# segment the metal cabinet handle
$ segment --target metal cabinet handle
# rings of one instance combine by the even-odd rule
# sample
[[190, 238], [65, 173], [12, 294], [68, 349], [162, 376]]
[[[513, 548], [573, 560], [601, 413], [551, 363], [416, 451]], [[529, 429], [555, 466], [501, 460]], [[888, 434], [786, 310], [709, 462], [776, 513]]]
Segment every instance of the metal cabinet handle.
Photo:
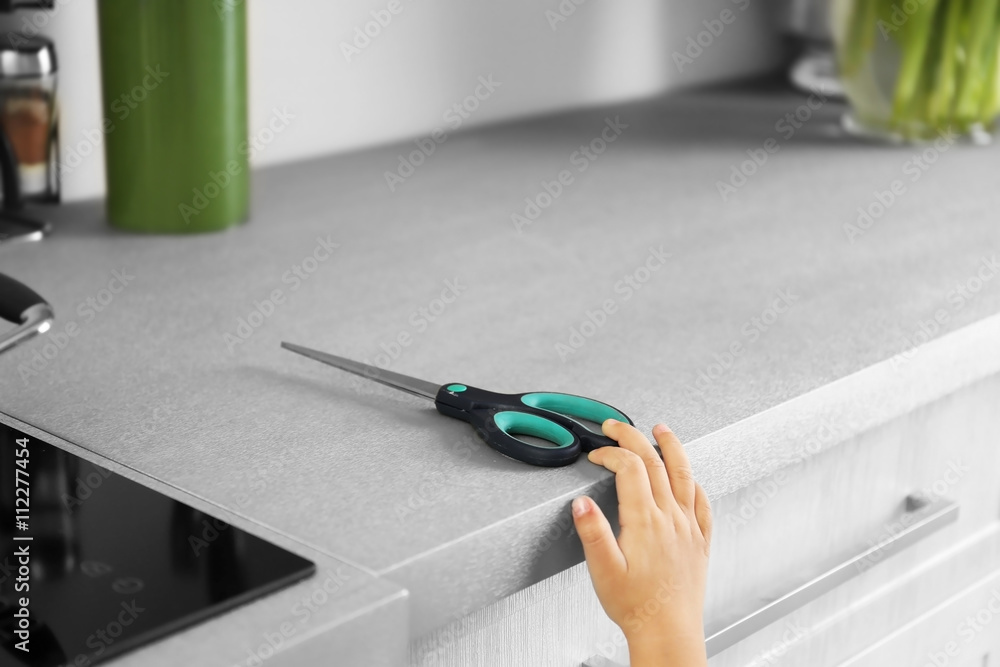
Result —
[[[919, 495], [911, 495], [906, 498], [905, 512], [894, 522], [902, 527], [899, 531], [844, 562], [812, 579], [760, 608], [752, 613], [707, 633], [706, 643], [707, 655], [711, 657], [732, 646], [867, 570], [866, 564], [880, 562], [883, 556], [888, 557], [924, 539], [957, 520], [960, 508], [957, 502], [945, 499], [929, 500]], [[601, 656], [594, 656], [583, 663], [580, 667], [623, 667]]]
[[870, 568], [865, 565], [881, 561], [883, 556], [890, 556], [924, 539], [957, 520], [959, 513], [959, 503], [943, 499], [929, 501], [918, 495], [912, 495], [906, 498], [906, 509], [895, 523], [903, 527], [899, 531], [837, 566], [808, 581], [743, 618], [708, 633], [706, 640], [707, 654], [712, 656], [752, 635]]
[[18, 325], [13, 329], [0, 335], [0, 353], [40, 333], [44, 333], [51, 325], [54, 316], [51, 306], [41, 297], [29, 288], [6, 275], [0, 274], [0, 318], [4, 319]]

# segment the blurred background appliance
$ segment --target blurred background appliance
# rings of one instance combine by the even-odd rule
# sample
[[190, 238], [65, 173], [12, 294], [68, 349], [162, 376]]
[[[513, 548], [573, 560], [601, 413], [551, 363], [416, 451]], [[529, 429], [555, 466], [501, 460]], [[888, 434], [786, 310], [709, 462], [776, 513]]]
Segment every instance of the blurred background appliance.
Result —
[[843, 96], [843, 89], [838, 78], [832, 36], [830, 17], [831, 8], [829, 0], [786, 0], [782, 18], [782, 27], [791, 39], [795, 56], [789, 70], [789, 77], [793, 85], [806, 92], [819, 92], [829, 96]]
[[32, 36], [11, 32], [0, 43], [0, 127], [3, 131], [2, 146], [3, 185], [4, 208], [10, 210], [19, 208], [22, 201], [59, 202], [59, 152], [56, 92], [57, 66], [55, 47], [52, 41], [40, 35]]

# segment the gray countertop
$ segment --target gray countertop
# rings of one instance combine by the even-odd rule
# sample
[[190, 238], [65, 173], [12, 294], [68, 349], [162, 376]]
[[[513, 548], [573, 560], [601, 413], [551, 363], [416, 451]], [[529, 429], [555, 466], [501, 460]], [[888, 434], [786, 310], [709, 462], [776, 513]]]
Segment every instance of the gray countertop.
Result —
[[[538, 469], [506, 459], [476, 441], [467, 425], [439, 416], [430, 404], [282, 351], [278, 342], [286, 339], [438, 382], [459, 381], [501, 391], [553, 390], [591, 395], [621, 407], [644, 429], [666, 420], [685, 442], [705, 441], [742, 423], [762, 425], [721, 448], [692, 446], [696, 473], [713, 498], [767, 475], [782, 458], [760, 434], [782, 428], [780, 406], [896, 356], [921, 340], [921, 324], [945, 312], [930, 338], [938, 338], [1000, 313], [1000, 279], [974, 281], [1000, 245], [997, 148], [888, 147], [846, 139], [839, 131], [840, 105], [826, 102], [790, 137], [780, 121], [804, 102], [796, 95], [708, 91], [498, 126], [450, 137], [391, 193], [384, 176], [416, 145], [397, 145], [256, 172], [252, 222], [223, 234], [176, 237], [128, 235], [107, 228], [98, 202], [68, 205], [53, 213], [57, 231], [43, 243], [2, 250], [0, 269], [47, 296], [58, 315], [52, 334], [0, 357], [0, 410], [315, 550], [409, 591], [411, 634], [421, 634], [583, 560], [569, 525], [569, 502], [589, 489], [610, 512], [616, 500], [606, 473], [584, 460], [564, 469]], [[906, 190], [852, 242], [845, 228], [897, 178]], [[717, 186], [743, 161], [762, 156], [769, 137], [779, 149], [724, 201]], [[565, 186], [535, 220], [517, 230], [511, 218], [564, 171]], [[628, 126], [593, 161], [577, 152], [608, 128], [606, 118]], [[119, 293], [103, 292], [118, 271], [129, 283]], [[55, 338], [73, 321], [77, 333], [61, 348]], [[905, 373], [885, 378], [886, 391], [905, 383]]]

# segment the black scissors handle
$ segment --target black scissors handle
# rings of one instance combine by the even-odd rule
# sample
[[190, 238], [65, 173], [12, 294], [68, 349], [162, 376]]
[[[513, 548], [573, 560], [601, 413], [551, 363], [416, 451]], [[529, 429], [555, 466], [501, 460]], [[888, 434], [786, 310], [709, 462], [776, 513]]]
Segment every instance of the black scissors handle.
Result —
[[[610, 418], [632, 424], [631, 419], [619, 410], [605, 403], [576, 395], [547, 392], [533, 392], [518, 394], [501, 394], [457, 383], [443, 385], [438, 391], [434, 404], [440, 413], [469, 423], [487, 444], [504, 455], [533, 465], [551, 467], [568, 465], [576, 460], [581, 453], [617, 444], [602, 434], [593, 432], [577, 419], [600, 423]], [[551, 447], [536, 445], [516, 437], [518, 435], [534, 436], [552, 443]]]

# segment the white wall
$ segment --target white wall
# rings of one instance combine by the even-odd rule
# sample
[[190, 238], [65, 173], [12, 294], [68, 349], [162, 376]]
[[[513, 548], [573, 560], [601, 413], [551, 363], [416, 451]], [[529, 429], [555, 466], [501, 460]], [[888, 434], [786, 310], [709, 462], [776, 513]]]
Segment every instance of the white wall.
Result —
[[[564, 108], [656, 94], [671, 87], [752, 73], [773, 64], [780, 48], [763, 0], [462, 0], [398, 0], [402, 9], [371, 43], [348, 63], [339, 45], [352, 40], [354, 29], [372, 19], [370, 12], [385, 9], [390, 0], [244, 0], [249, 3], [251, 131], [264, 127], [277, 106], [295, 115], [295, 121], [254, 158], [255, 164], [271, 164], [417, 136], [444, 125], [443, 113], [474, 91], [479, 76], [491, 75], [503, 85], [465, 122], [465, 127]], [[102, 123], [95, 0], [58, 0], [54, 12], [24, 11], [0, 21], [4, 33], [32, 21], [45, 26], [40, 30], [54, 39], [60, 59], [61, 128], [63, 151], [86, 152]], [[104, 190], [103, 155], [98, 148], [64, 176], [64, 198], [68, 200], [99, 196]], [[706, 28], [702, 21], [716, 19], [727, 8], [734, 20], [680, 73], [670, 54]], [[561, 4], [568, 15], [564, 21], [550, 22]]]

